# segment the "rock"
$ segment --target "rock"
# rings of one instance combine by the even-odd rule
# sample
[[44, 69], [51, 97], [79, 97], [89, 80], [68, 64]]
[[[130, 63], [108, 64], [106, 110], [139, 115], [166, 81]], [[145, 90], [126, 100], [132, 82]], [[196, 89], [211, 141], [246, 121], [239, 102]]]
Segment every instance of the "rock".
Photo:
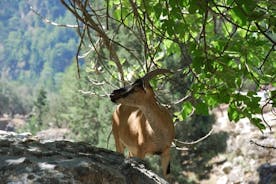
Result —
[[228, 179], [226, 175], [223, 176], [217, 179], [216, 183], [219, 184], [227, 184], [228, 183]]
[[10, 121], [10, 119], [5, 117], [0, 117], [0, 130], [5, 130]]
[[87, 184], [91, 183], [96, 184], [104, 184], [108, 183], [117, 184], [163, 184], [167, 183], [166, 181], [147, 169], [145, 167], [141, 160], [137, 159], [125, 159], [121, 154], [104, 149], [94, 147], [84, 142], [72, 142], [64, 140], [43, 142], [27, 134], [18, 134], [1, 131], [0, 134], [0, 172], [1, 182], [6, 183], [20, 183], [24, 184], [31, 183], [73, 183], [78, 184], [83, 183]]
[[229, 174], [233, 168], [232, 169], [232, 164], [229, 162], [227, 162], [223, 164], [222, 169], [225, 174]]
[[258, 183], [263, 184], [276, 184], [276, 148], [275, 150], [276, 142], [276, 128], [275, 113], [273, 113], [276, 109], [266, 112], [263, 116], [259, 115], [255, 117], [264, 118], [271, 128], [267, 128], [262, 132], [251, 124], [249, 120], [245, 118], [236, 123], [230, 122], [227, 118], [227, 111], [219, 110], [214, 111], [217, 120], [213, 127], [215, 132], [225, 131], [228, 133], [227, 148], [225, 153], [221, 153], [220, 157], [225, 158], [223, 164], [218, 164], [212, 160], [209, 162], [213, 167], [210, 173], [210, 179], [205, 181], [208, 183], [214, 183], [211, 179], [216, 177], [218, 183], [249, 183], [254, 184]]
[[259, 175], [260, 179], [259, 183], [261, 184], [276, 183], [276, 163], [274, 164], [264, 164], [258, 168]]
[[235, 169], [232, 169], [228, 176], [228, 179], [229, 183], [241, 183], [243, 181], [244, 175], [240, 166], [236, 166], [238, 167], [235, 167]]
[[0, 130], [12, 131], [16, 131], [14, 130], [21, 128], [25, 125], [26, 121], [26, 118], [22, 115], [16, 115], [13, 117], [10, 116], [6, 114], [2, 115], [4, 116], [0, 116]]
[[70, 133], [70, 130], [67, 128], [48, 128], [50, 129], [40, 131], [36, 133], [36, 137], [40, 139], [41, 140], [63, 140], [66, 136], [66, 135]]

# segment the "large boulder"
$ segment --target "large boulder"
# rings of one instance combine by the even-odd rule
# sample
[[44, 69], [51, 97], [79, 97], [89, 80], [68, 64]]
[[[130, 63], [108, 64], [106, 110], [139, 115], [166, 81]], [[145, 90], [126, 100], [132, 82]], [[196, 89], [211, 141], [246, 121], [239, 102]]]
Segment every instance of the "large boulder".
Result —
[[91, 183], [96, 184], [106, 184], [110, 183], [115, 184], [163, 184], [167, 182], [149, 170], [145, 168], [144, 164], [139, 159], [127, 159], [123, 157], [123, 155], [105, 149], [97, 148], [83, 142], [72, 142], [64, 140], [56, 141], [46, 141], [42, 142], [29, 134], [18, 134], [10, 132], [0, 131], [0, 183], [20, 183], [24, 184], [31, 183], [72, 183], [76, 184], [83, 183], [87, 184]]

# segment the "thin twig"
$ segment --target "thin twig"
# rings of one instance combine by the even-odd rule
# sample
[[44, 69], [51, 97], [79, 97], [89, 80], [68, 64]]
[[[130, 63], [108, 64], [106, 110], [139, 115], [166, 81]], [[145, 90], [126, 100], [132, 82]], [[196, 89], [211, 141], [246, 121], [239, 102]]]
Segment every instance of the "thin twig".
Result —
[[256, 21], [255, 24], [261, 33], [271, 42], [272, 42], [273, 45], [276, 45], [276, 41], [274, 40], [272, 40], [274, 39], [270, 37], [260, 26]]
[[227, 49], [229, 45], [232, 38], [236, 32], [237, 31], [237, 27], [235, 26], [233, 31], [231, 31], [233, 32], [229, 34], [228, 32], [229, 36], [229, 37], [226, 43], [223, 48], [223, 49], [220, 53], [219, 55], [222, 56]]
[[52, 25], [55, 26], [70, 28], [77, 28], [80, 26], [78, 25], [64, 24], [60, 24], [52, 21], [44, 17], [36, 10], [31, 6], [30, 5], [30, 10], [40, 17], [44, 22]]
[[176, 105], [181, 103], [185, 101], [187, 101], [192, 98], [191, 94], [189, 94], [184, 97], [172, 103], [171, 105]]
[[201, 36], [203, 37], [204, 49], [204, 50], [206, 61], [208, 61], [208, 53], [207, 48], [206, 33], [206, 27], [208, 16], [208, 7], [206, 7], [206, 8], [203, 20], [202, 26], [202, 30], [200, 36], [201, 38]]
[[263, 122], [265, 123], [268, 128], [269, 126], [269, 130], [272, 131], [272, 127], [265, 119], [264, 114], [264, 110], [267, 105], [269, 105], [269, 102], [268, 104], [269, 101], [267, 103], [263, 105], [261, 111], [263, 112], [261, 114]]
[[83, 44], [83, 40], [85, 35], [85, 30], [86, 30], [85, 28], [81, 34], [80, 38], [81, 38], [77, 51], [76, 55], [75, 59], [76, 57], [77, 68], [78, 76], [80, 79], [80, 68], [79, 61], [79, 57], [78, 57], [81, 50], [82, 44]]
[[267, 149], [276, 149], [276, 147], [274, 146], [270, 146], [261, 144], [256, 142], [252, 140], [250, 140], [250, 144], [251, 143], [259, 147], [261, 147]]
[[[228, 22], [243, 30], [245, 30], [252, 33], [258, 33], [258, 31], [255, 31], [247, 29], [243, 27], [236, 23], [228, 17], [227, 16], [227, 15], [222, 12], [219, 8], [219, 6], [222, 7], [222, 5], [219, 5], [214, 2], [215, 1], [210, 1], [214, 4], [214, 6], [218, 12], [214, 11], [211, 7], [210, 9], [212, 12], [221, 16]], [[230, 7], [229, 10], [231, 9]]]
[[100, 95], [96, 93], [89, 91], [80, 90], [78, 91], [84, 95], [96, 96], [101, 97], [108, 97], [109, 95], [110, 94], [106, 94]]
[[271, 48], [266, 55], [262, 63], [259, 67], [259, 68], [257, 69], [262, 70], [262, 68], [268, 59], [268, 58], [273, 50], [274, 50], [274, 48], [276, 44], [274, 43]]

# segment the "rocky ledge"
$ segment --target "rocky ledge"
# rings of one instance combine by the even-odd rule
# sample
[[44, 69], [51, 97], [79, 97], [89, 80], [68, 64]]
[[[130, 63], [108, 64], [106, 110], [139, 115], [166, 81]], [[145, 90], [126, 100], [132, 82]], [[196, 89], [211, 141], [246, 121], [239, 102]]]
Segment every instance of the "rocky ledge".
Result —
[[31, 183], [72, 183], [77, 184], [81, 183], [106, 184], [110, 183], [115, 184], [144, 184], [162, 184], [167, 182], [152, 172], [146, 169], [144, 165], [140, 160], [124, 158], [121, 154], [103, 149], [94, 147], [86, 143], [80, 142], [73, 142], [64, 140], [56, 141], [42, 141], [28, 134], [19, 134], [8, 132], [0, 131], [0, 174], [1, 182], [6, 183], [20, 183], [24, 184]]

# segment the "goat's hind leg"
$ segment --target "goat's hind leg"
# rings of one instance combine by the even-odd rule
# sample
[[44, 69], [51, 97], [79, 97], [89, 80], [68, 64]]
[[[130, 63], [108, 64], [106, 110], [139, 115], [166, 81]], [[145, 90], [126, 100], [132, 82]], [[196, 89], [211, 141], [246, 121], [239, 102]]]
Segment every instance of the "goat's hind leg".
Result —
[[125, 147], [120, 140], [115, 140], [115, 143], [116, 151], [120, 153], [124, 154]]
[[121, 141], [119, 136], [116, 130], [115, 132], [113, 128], [112, 132], [113, 130], [113, 134], [115, 143], [116, 151], [120, 153], [124, 154], [125, 147]]
[[169, 173], [170, 175], [170, 148], [167, 148], [162, 152], [161, 157], [161, 164], [164, 177], [165, 175], [166, 177]]

